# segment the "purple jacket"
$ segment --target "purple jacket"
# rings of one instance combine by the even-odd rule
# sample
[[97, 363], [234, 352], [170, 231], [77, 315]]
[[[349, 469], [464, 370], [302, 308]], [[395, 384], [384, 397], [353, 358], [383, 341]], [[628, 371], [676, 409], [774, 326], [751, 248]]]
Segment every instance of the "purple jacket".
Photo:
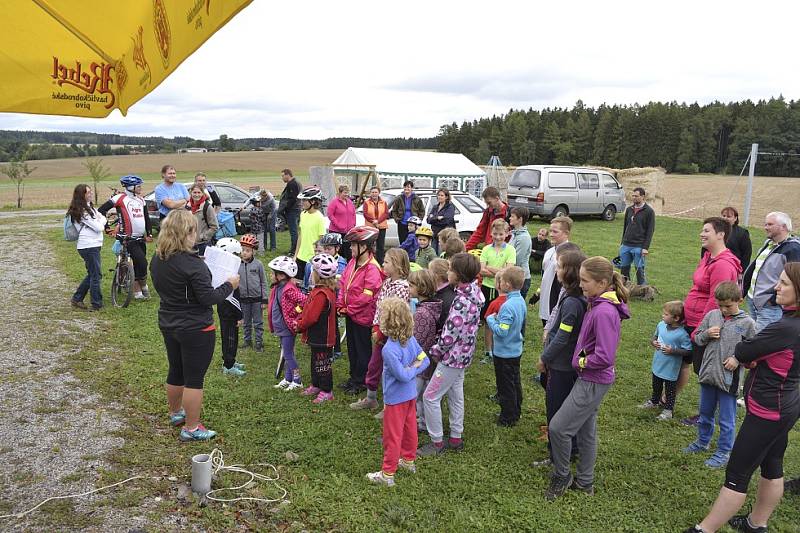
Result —
[[[579, 378], [585, 381], [601, 384], [612, 384], [615, 380], [615, 367], [616, 353], [620, 340], [621, 321], [631, 317], [627, 305], [623, 302], [619, 302], [614, 292], [606, 292], [600, 296], [589, 299], [587, 311], [583, 321], [572, 360], [572, 366], [577, 372]], [[585, 354], [584, 364], [582, 369], [579, 361]]]

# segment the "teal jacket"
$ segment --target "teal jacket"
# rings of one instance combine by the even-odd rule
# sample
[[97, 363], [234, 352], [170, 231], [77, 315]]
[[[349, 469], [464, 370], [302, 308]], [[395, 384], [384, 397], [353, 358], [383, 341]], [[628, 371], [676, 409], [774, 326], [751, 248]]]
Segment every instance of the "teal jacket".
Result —
[[495, 357], [506, 358], [514, 358], [521, 357], [523, 348], [523, 337], [522, 328], [527, 312], [527, 306], [519, 291], [512, 291], [507, 294], [507, 299], [497, 314], [486, 317], [486, 322], [493, 334], [493, 353]]

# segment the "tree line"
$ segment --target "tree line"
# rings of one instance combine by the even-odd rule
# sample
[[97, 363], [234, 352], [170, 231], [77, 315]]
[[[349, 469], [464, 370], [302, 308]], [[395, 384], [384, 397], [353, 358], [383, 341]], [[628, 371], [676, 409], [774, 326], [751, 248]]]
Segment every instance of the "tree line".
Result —
[[499, 155], [504, 165], [539, 164], [576, 165], [590, 164], [618, 168], [661, 166], [671, 173], [718, 173], [739, 174], [754, 142], [759, 144], [759, 151], [789, 155], [760, 155], [756, 173], [773, 176], [800, 176], [800, 106], [800, 101], [786, 101], [782, 96], [765, 100], [724, 103], [714, 102], [706, 105], [651, 102], [645, 105], [601, 105], [597, 108], [589, 107], [579, 100], [571, 109], [561, 108], [510, 110], [508, 114], [441, 126], [437, 139], [439, 152], [461, 152], [477, 164], [486, 164], [492, 155]]
[[357, 147], [401, 149], [436, 149], [437, 138], [375, 138], [341, 137], [318, 140], [309, 140], [286, 138], [249, 138], [235, 139], [224, 134], [213, 140], [202, 140], [184, 136], [171, 138], [159, 137], [148, 137], [82, 132], [49, 132], [0, 130], [0, 161], [33, 160], [116, 155], [128, 155], [132, 153], [171, 153], [188, 148], [204, 148], [215, 151], [286, 150], [321, 149], [345, 149], [351, 146]]

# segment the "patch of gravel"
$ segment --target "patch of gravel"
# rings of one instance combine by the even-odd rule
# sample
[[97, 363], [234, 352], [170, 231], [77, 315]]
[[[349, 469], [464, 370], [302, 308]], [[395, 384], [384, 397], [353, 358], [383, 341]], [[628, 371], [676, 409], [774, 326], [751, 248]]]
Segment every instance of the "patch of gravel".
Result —
[[[52, 217], [38, 221], [22, 220], [18, 224], [5, 219], [0, 227], [0, 333], [0, 361], [0, 472], [0, 515], [25, 511], [47, 497], [85, 492], [94, 488], [102, 470], [113, 468], [104, 458], [107, 453], [122, 446], [125, 441], [114, 434], [124, 423], [119, 406], [105, 403], [74, 376], [64, 369], [70, 356], [80, 351], [82, 340], [100, 334], [103, 326], [99, 316], [70, 309], [69, 298], [74, 290], [56, 264], [55, 256], [40, 228], [53, 229]], [[67, 513], [86, 516], [91, 526], [81, 531], [126, 532], [142, 528], [173, 529], [182, 525], [178, 514], [158, 524], [148, 523], [148, 514], [157, 508], [158, 500], [145, 497], [141, 504], [119, 509], [99, 502], [119, 492], [136, 488], [134, 482], [86, 497], [68, 500]], [[48, 521], [47, 512], [40, 509], [22, 519], [0, 519], [0, 531], [65, 530], [63, 525], [42, 526]]]

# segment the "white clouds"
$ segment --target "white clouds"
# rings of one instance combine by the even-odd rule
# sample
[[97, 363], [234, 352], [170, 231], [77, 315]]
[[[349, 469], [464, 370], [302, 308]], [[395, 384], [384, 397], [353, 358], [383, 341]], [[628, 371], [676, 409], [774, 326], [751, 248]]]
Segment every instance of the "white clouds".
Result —
[[767, 98], [781, 93], [788, 98], [800, 99], [800, 78], [793, 39], [800, 8], [794, 3], [772, 2], [587, 2], [565, 1], [554, 3], [496, 1], [492, 2], [410, 1], [399, 3], [369, 2], [304, 2], [278, 3], [256, 0], [204, 45], [155, 91], [131, 108], [126, 118], [116, 113], [106, 120], [0, 114], [1, 129], [60, 129], [213, 138], [224, 132], [232, 137], [434, 136], [442, 124], [508, 112], [509, 107], [571, 106], [579, 98], [589, 105], [658, 101], [701, 102]]

